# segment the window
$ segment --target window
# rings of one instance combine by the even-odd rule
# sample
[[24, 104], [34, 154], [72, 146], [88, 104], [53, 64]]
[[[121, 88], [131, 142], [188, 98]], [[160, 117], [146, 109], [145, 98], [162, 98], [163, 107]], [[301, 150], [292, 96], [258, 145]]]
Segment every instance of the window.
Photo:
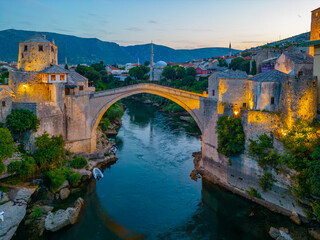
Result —
[[23, 52], [21, 55], [21, 58], [24, 58]]
[[2, 107], [5, 107], [6, 106], [6, 102], [4, 101], [2, 101]]
[[302, 76], [303, 75], [303, 71], [299, 71], [298, 73], [298, 77]]
[[43, 46], [41, 45], [38, 46], [39, 52], [42, 52], [43, 50]]
[[246, 108], [246, 103], [243, 103], [243, 108]]
[[54, 52], [54, 49], [51, 45], [51, 52]]
[[85, 88], [83, 86], [79, 86], [79, 90], [81, 91]]
[[317, 11], [316, 16], [317, 18], [319, 14], [319, 13]]
[[274, 105], [274, 97], [271, 97], [271, 104]]
[[56, 75], [51, 75], [51, 81], [55, 81], [56, 79]]
[[212, 96], [215, 96], [215, 90], [212, 90]]
[[27, 51], [28, 50], [28, 46], [26, 44], [24, 47], [24, 51]]
[[63, 81], [65, 80], [65, 75], [60, 75], [60, 80]]

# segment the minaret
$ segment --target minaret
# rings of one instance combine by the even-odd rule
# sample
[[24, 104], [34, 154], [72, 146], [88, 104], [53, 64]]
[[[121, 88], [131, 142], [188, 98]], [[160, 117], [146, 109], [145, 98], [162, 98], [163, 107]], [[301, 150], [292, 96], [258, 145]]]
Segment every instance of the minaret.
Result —
[[154, 59], [153, 47], [153, 43], [151, 40], [151, 49], [150, 64], [150, 80], [153, 80], [154, 78], [154, 68], [153, 70], [154, 66], [154, 61], [153, 57]]
[[231, 41], [229, 44], [229, 56], [230, 58], [232, 54], [231, 53]]

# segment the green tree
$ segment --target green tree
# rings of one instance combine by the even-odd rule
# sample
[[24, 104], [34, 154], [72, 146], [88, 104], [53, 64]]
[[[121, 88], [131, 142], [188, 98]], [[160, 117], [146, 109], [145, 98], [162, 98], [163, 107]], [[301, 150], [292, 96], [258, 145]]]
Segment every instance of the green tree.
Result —
[[88, 77], [89, 82], [94, 82], [92, 83], [97, 84], [100, 80], [102, 76], [101, 74], [92, 68], [89, 68], [85, 74], [84, 75], [87, 79]]
[[241, 122], [241, 118], [237, 118], [226, 116], [221, 116], [218, 120], [216, 130], [218, 134], [218, 147], [217, 151], [227, 156], [232, 156], [237, 155], [243, 152], [244, 149], [245, 137], [243, 129]]
[[66, 63], [64, 68], [67, 70], [69, 69], [67, 64]]
[[49, 178], [51, 182], [51, 183], [50, 187], [51, 191], [55, 191], [57, 189], [66, 181], [68, 177], [71, 173], [70, 169], [63, 167], [65, 168], [61, 168], [53, 169], [51, 170], [46, 173]]
[[185, 77], [186, 73], [186, 71], [184, 67], [178, 66], [176, 68], [176, 78], [181, 79]]
[[9, 130], [4, 128], [0, 128], [0, 161], [8, 157], [11, 157], [14, 151], [14, 141]]
[[46, 170], [50, 168], [53, 168], [57, 166], [61, 166], [63, 164], [64, 158], [65, 149], [64, 148], [64, 141], [62, 137], [63, 136], [55, 136], [49, 137], [49, 134], [45, 133], [40, 136], [36, 138], [35, 145], [37, 149], [36, 150], [33, 155], [37, 163], [40, 167], [40, 169], [42, 169]]
[[251, 74], [252, 75], [256, 75], [257, 74], [257, 70], [256, 61], [252, 61], [252, 67], [250, 75]]
[[169, 65], [167, 66], [163, 69], [162, 76], [169, 80], [174, 80], [176, 77], [176, 72], [173, 67]]
[[218, 66], [221, 67], [227, 67], [228, 66], [225, 60], [221, 58], [219, 58], [218, 61]]
[[195, 78], [196, 74], [196, 69], [192, 67], [188, 67], [190, 68], [187, 68], [186, 73], [187, 76], [191, 76], [191, 77]]
[[144, 66], [149, 66], [150, 64], [150, 62], [149, 61], [145, 61]]
[[22, 109], [16, 109], [12, 111], [12, 113], [7, 116], [6, 121], [7, 125], [11, 132], [17, 134], [21, 134], [29, 130], [36, 132], [40, 124], [40, 121], [35, 114], [28, 110]]
[[101, 71], [106, 70], [106, 66], [104, 65], [103, 61], [100, 61], [100, 63], [96, 63], [91, 65], [92, 68], [96, 71], [101, 73]]

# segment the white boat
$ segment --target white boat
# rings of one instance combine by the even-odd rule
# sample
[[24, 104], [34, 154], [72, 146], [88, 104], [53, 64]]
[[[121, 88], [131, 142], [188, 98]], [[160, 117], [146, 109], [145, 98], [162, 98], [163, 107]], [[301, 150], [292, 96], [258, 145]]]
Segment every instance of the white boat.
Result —
[[96, 180], [99, 180], [104, 177], [104, 176], [100, 169], [98, 168], [94, 168], [92, 172], [93, 172], [93, 175]]

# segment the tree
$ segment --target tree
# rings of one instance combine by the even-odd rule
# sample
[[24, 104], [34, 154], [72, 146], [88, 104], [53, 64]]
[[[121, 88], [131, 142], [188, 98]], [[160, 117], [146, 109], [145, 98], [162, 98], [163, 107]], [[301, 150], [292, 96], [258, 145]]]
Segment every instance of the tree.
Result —
[[174, 80], [176, 77], [176, 73], [174, 69], [169, 65], [167, 66], [163, 69], [162, 76], [166, 78], [167, 79]]
[[14, 151], [14, 141], [9, 130], [4, 128], [0, 128], [0, 163], [1, 161], [1, 160], [7, 158], [7, 157], [11, 157]]
[[221, 58], [219, 59], [218, 60], [218, 66], [221, 67], [227, 67], [228, 66], [225, 60]]
[[232, 60], [229, 66], [231, 70], [237, 70], [246, 71], [248, 74], [250, 70], [250, 60], [246, 60], [240, 57], [239, 57], [232, 59]]
[[67, 70], [69, 69], [67, 64], [66, 63], [64, 68]]
[[177, 65], [176, 72], [176, 78], [181, 79], [185, 77], [186, 73], [186, 71], [184, 67], [178, 66]]
[[49, 137], [49, 134], [45, 133], [40, 136], [35, 138], [36, 139], [35, 144], [36, 148], [37, 148], [33, 155], [37, 163], [40, 167], [40, 169], [44, 169], [45, 170], [50, 168], [51, 167], [61, 166], [63, 162], [64, 158], [65, 149], [64, 148], [64, 141], [62, 137], [63, 136], [55, 136]]
[[252, 64], [251, 74], [250, 72], [251, 75], [256, 75], [257, 74], [257, 70], [256, 61], [252, 61], [251, 65]]
[[28, 110], [22, 109], [16, 109], [12, 111], [12, 113], [7, 116], [6, 121], [7, 125], [11, 132], [17, 134], [21, 134], [29, 130], [36, 132], [40, 124], [40, 121], [35, 114]]
[[187, 68], [186, 73], [187, 76], [191, 76], [191, 77], [195, 78], [196, 74], [196, 69], [192, 67], [188, 67], [190, 68]]
[[94, 82], [92, 83], [97, 84], [99, 80], [100, 80], [102, 75], [98, 72], [92, 68], [89, 68], [87, 72], [83, 75], [87, 78], [88, 78], [89, 82]]
[[100, 63], [96, 63], [91, 65], [92, 68], [96, 71], [102, 73], [100, 72], [106, 69], [106, 67], [103, 62], [104, 61], [100, 61]]
[[150, 64], [150, 62], [149, 61], [145, 61], [144, 66], [149, 66]]
[[237, 118], [226, 116], [221, 116], [218, 120], [216, 130], [218, 134], [218, 147], [217, 151], [227, 156], [233, 156], [242, 153], [245, 148], [244, 145], [245, 141], [245, 137], [243, 129], [241, 122], [241, 118]]

